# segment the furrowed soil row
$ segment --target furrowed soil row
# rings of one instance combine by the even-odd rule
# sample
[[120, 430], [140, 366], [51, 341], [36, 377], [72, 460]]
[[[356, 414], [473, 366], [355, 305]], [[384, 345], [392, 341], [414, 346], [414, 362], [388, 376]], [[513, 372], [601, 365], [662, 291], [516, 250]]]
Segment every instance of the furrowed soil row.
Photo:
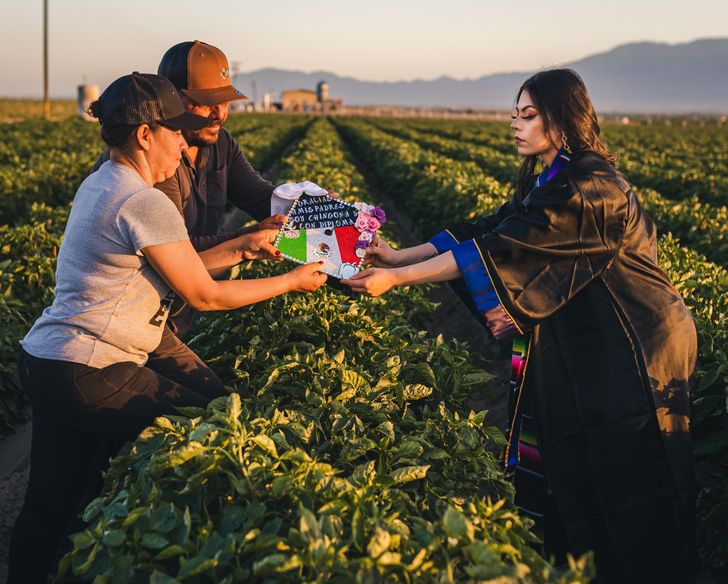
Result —
[[[728, 199], [728, 123], [703, 120], [675, 125], [669, 123], [628, 125], [606, 124], [602, 126], [604, 139], [609, 148], [617, 155], [620, 167], [634, 182], [644, 188], [650, 188], [660, 192], [671, 200], [680, 200], [696, 196], [705, 203], [720, 206], [725, 206]], [[403, 120], [404, 124], [413, 129], [463, 143], [493, 148], [506, 155], [513, 155], [513, 135], [508, 123], [496, 122], [474, 122], [434, 120]]]
[[[695, 195], [679, 200], [671, 200], [651, 188], [633, 187], [644, 207], [654, 219], [661, 233], [671, 232], [683, 243], [701, 253], [711, 260], [723, 266], [728, 266], [728, 207], [708, 204]], [[503, 153], [500, 149], [483, 145], [481, 141], [476, 145], [427, 133], [398, 120], [378, 120], [370, 121], [377, 128], [404, 140], [413, 142], [425, 150], [430, 150], [454, 160], [475, 162], [486, 173], [510, 188], [510, 182], [516, 174], [519, 162], [517, 156], [512, 151], [514, 147], [510, 144], [511, 153]], [[627, 170], [627, 177], [633, 179]]]

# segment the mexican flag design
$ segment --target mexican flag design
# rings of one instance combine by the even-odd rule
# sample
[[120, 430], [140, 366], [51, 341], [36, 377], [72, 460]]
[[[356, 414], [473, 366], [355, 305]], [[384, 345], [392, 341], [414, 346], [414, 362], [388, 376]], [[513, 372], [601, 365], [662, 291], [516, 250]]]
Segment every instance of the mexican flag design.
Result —
[[350, 277], [358, 272], [361, 259], [357, 257], [355, 248], [360, 232], [353, 226], [343, 226], [339, 227], [317, 228], [300, 230], [284, 228], [277, 245], [283, 256], [289, 259], [303, 263], [324, 262], [322, 270], [326, 273], [339, 278]]
[[287, 183], [276, 188], [273, 193], [276, 201], [271, 203], [272, 209], [280, 211], [287, 210], [286, 221], [277, 236], [274, 244], [285, 258], [301, 263], [323, 262], [321, 271], [336, 278], [350, 278], [360, 271], [365, 257], [367, 248], [386, 218], [384, 210], [362, 202], [350, 203], [328, 196], [328, 192], [314, 183], [306, 181], [300, 183]]

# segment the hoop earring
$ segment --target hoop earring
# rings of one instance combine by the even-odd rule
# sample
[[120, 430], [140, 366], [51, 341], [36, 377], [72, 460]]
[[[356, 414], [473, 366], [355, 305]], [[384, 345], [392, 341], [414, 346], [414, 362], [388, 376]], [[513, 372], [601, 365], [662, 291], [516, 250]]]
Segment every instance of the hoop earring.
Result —
[[568, 140], [566, 134], [564, 130], [562, 130], [561, 135], [562, 143], [562, 147], [567, 153], [571, 153], [571, 149], [568, 144]]

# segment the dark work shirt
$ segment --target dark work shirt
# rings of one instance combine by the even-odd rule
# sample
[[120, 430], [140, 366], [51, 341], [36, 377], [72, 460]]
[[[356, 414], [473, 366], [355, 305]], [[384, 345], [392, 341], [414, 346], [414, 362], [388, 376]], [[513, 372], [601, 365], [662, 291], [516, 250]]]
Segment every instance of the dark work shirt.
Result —
[[[227, 200], [259, 221], [269, 216], [271, 212], [270, 200], [275, 187], [255, 170], [242, 153], [236, 140], [223, 128], [215, 145], [199, 148], [196, 162], [194, 166], [184, 152], [179, 166], [172, 177], [153, 186], [166, 194], [183, 214], [192, 245], [197, 251], [203, 251], [228, 239], [235, 234], [217, 235], [224, 213]], [[95, 172], [109, 157], [108, 147], [100, 156], [90, 172]]]

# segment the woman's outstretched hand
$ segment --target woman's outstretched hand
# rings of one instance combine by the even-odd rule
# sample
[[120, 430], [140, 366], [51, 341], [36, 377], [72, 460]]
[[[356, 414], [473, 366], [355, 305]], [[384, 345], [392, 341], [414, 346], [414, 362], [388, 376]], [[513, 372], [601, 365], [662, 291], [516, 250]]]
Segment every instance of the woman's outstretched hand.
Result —
[[262, 228], [258, 230], [236, 237], [243, 259], [248, 260], [270, 259], [279, 261], [283, 259], [280, 255], [280, 253], [272, 244], [278, 233], [278, 229], [268, 228]]
[[375, 297], [382, 295], [397, 285], [398, 282], [393, 271], [388, 269], [372, 268], [360, 272], [350, 279], [342, 279], [340, 283], [350, 286], [354, 292], [360, 293], [368, 296]]
[[316, 262], [299, 266], [288, 272], [287, 276], [289, 280], [289, 291], [296, 292], [314, 292], [326, 282], [328, 277], [325, 273], [321, 272], [322, 262]]
[[398, 251], [393, 249], [385, 240], [376, 235], [371, 241], [369, 245], [366, 249], [366, 254], [364, 264], [383, 268], [393, 268], [399, 265]]

